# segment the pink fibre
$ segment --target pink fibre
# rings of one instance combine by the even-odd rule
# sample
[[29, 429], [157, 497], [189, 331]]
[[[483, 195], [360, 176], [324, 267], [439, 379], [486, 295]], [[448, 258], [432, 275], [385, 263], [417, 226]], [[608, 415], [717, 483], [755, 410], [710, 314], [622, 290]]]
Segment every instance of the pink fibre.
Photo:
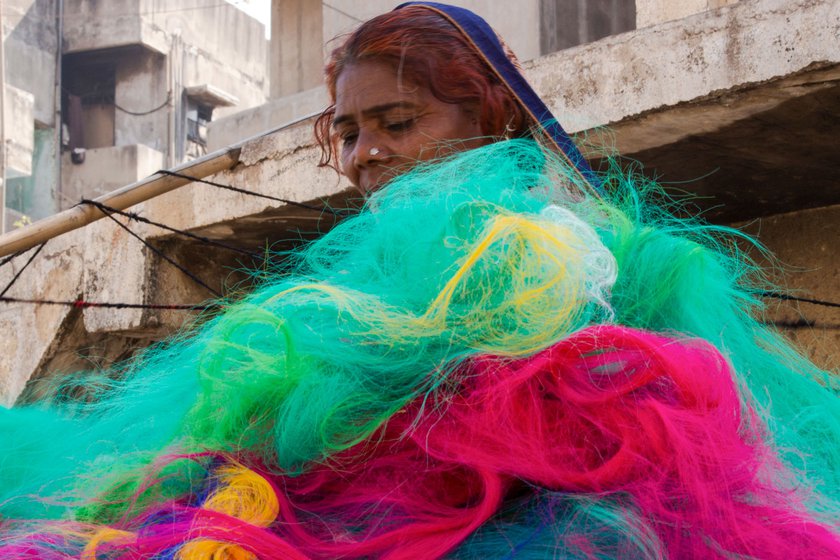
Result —
[[[727, 558], [739, 555], [780, 559], [840, 557], [840, 543], [832, 531], [811, 518], [796, 490], [789, 487], [792, 476], [776, 459], [755, 413], [741, 401], [727, 361], [706, 342], [672, 338], [617, 326], [597, 326], [581, 331], [532, 357], [516, 360], [485, 356], [466, 364], [434, 394], [393, 415], [380, 431], [367, 441], [296, 477], [275, 477], [281, 511], [275, 525], [265, 530], [222, 514], [173, 504], [157, 523], [150, 513], [125, 558], [151, 554], [196, 537], [234, 542], [261, 558], [437, 558], [448, 554], [499, 511], [507, 499], [548, 491], [576, 493], [627, 504], [636, 519], [653, 529], [671, 558]], [[586, 534], [567, 536], [582, 550], [590, 549]]]

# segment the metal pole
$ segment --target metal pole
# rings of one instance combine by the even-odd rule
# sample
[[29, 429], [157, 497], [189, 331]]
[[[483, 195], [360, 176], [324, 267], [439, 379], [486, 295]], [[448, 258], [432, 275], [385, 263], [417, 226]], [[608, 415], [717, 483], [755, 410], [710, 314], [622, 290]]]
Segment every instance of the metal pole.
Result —
[[6, 85], [5, 74], [5, 37], [3, 11], [3, 2], [0, 0], [0, 236], [6, 231], [6, 125], [5, 102]]
[[[62, 197], [62, 154], [63, 132], [62, 98], [63, 62], [64, 4], [64, 0], [58, 0], [56, 8], [56, 20], [55, 24], [57, 41], [55, 67], [54, 110], [54, 151], [55, 179], [54, 190], [50, 193], [53, 201], [60, 201]], [[52, 206], [49, 211], [52, 212]]]

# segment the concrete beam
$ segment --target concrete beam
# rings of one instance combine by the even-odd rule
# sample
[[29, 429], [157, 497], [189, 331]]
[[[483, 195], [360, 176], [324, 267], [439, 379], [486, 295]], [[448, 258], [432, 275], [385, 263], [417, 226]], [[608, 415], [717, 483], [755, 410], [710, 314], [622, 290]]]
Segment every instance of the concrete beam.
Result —
[[[61, 343], [62, 327], [72, 312], [70, 308], [54, 306], [34, 306], [27, 304], [5, 304], [0, 307], [0, 332], [6, 333], [0, 339], [0, 405], [10, 406], [21, 392], [30, 376]], [[18, 284], [12, 287], [6, 296], [36, 299], [63, 299], [74, 300], [82, 291], [82, 280], [85, 268], [88, 264], [84, 258], [84, 247], [79, 243], [81, 236], [56, 239], [45, 247], [35, 262], [22, 274]], [[0, 270], [0, 281], [5, 286], [27, 261], [28, 254], [17, 258]]]
[[[830, 152], [840, 134], [838, 85], [840, 6], [835, 0], [747, 0], [680, 20], [623, 34], [543, 57], [526, 67], [529, 78], [567, 129], [594, 138], [596, 146], [606, 139], [608, 146], [645, 164], [651, 174], [679, 184], [679, 188], [710, 197], [707, 208], [716, 208], [710, 217], [720, 221], [732, 221], [789, 210], [840, 202], [835, 186], [840, 178], [827, 164], [837, 157]], [[791, 189], [791, 180], [807, 184], [809, 188]]]
[[321, 3], [310, 0], [272, 0], [272, 35], [270, 45], [270, 98], [276, 98], [297, 93], [318, 86], [322, 81], [323, 53], [323, 9]]
[[816, 62], [812, 68], [782, 79], [745, 87], [728, 93], [683, 104], [666, 111], [654, 112], [614, 125], [614, 137], [623, 154], [643, 163], [649, 174], [701, 198], [698, 204], [709, 220], [729, 222], [840, 203], [840, 172], [836, 165], [840, 132], [840, 65], [823, 66]]
[[836, 39], [840, 24], [840, 4], [833, 0], [760, 0], [740, 3], [692, 17], [626, 33], [545, 56], [525, 65], [527, 77], [569, 131], [578, 132], [611, 125], [654, 110], [666, 110], [679, 104], [709, 97], [801, 72], [816, 63], [827, 64], [840, 63], [840, 42]]
[[89, 149], [85, 151], [85, 161], [80, 164], [72, 163], [69, 151], [62, 155], [62, 195], [61, 208], [65, 209], [76, 205], [83, 198], [95, 198], [119, 188], [133, 183], [150, 175], [163, 167], [163, 153], [141, 144]]
[[141, 45], [150, 50], [163, 54], [168, 52], [169, 45], [165, 33], [160, 29], [145, 25], [140, 13], [144, 3], [140, 0], [110, 0], [106, 2], [95, 0], [65, 0], [64, 54], [94, 50], [108, 49], [133, 45]]
[[268, 130], [281, 126], [296, 119], [325, 109], [330, 102], [324, 85], [318, 87], [276, 99], [272, 99], [258, 107], [238, 112], [232, 115], [213, 120], [208, 126], [208, 151], [212, 152], [234, 144], [251, 137], [256, 136]]

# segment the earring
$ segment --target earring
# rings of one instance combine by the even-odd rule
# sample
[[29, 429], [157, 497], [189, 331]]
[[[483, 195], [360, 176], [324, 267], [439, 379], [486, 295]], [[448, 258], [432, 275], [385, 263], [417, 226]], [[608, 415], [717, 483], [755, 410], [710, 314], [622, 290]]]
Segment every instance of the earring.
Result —
[[513, 126], [514, 118], [515, 120], [515, 115], [513, 115], [505, 126], [505, 131], [503, 136], [505, 140], [510, 140], [512, 136], [512, 133], [516, 132], [516, 128]]
[[375, 156], [379, 154], [380, 152], [380, 150], [378, 148], [374, 147], [372, 147], [369, 151], [370, 156]]

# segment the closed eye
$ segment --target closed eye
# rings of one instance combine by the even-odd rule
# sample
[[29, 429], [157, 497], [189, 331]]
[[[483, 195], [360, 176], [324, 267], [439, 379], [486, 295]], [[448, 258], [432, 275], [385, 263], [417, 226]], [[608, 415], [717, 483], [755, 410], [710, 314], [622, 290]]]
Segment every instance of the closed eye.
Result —
[[415, 123], [415, 119], [411, 118], [406, 120], [395, 123], [387, 124], [385, 127], [388, 131], [393, 132], [403, 132], [410, 129], [414, 127]]

